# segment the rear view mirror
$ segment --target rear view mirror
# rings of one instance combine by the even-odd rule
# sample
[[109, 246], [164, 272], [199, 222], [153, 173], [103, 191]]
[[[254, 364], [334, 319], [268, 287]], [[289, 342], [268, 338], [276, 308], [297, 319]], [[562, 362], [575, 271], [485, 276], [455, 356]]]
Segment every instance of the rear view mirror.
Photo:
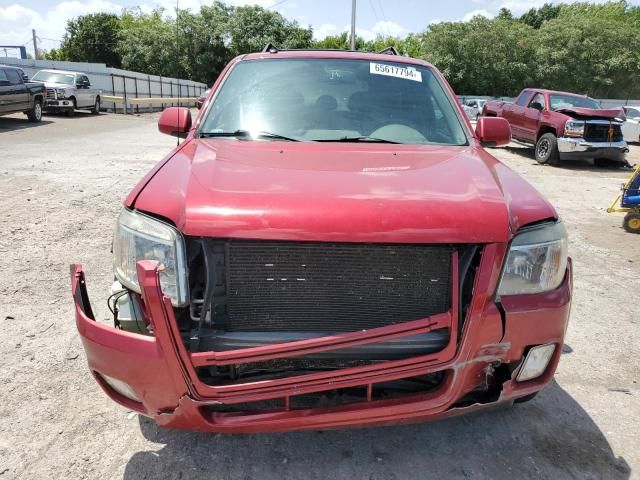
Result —
[[186, 137], [191, 128], [192, 121], [191, 113], [189, 109], [184, 107], [169, 107], [163, 111], [159, 119], [158, 124], [159, 131], [165, 134], [182, 138]]
[[533, 102], [530, 104], [530, 108], [537, 109], [535, 110], [542, 111], [543, 109], [543, 107], [541, 103], [537, 102]]
[[491, 146], [489, 147], [501, 146], [509, 144], [511, 140], [511, 132], [510, 125], [506, 119], [498, 117], [479, 117], [476, 126], [476, 135], [483, 146]]

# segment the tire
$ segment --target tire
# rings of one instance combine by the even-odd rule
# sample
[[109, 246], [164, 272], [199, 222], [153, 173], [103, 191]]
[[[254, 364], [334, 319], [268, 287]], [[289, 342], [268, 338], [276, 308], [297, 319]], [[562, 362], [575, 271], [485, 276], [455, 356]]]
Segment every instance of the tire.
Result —
[[100, 113], [100, 109], [101, 103], [100, 97], [96, 97], [95, 104], [94, 102], [94, 106], [91, 110], [92, 114], [97, 115], [101, 114]]
[[75, 112], [77, 105], [75, 98], [72, 99], [73, 103], [73, 106], [65, 112], [68, 117], [73, 117], [75, 116]]
[[559, 160], [559, 155], [556, 136], [552, 133], [545, 133], [537, 140], [535, 147], [535, 158], [537, 162], [541, 164], [556, 165]]
[[31, 110], [27, 112], [28, 120], [33, 123], [41, 122], [42, 118], [42, 104], [39, 100], [35, 100], [33, 106]]
[[627, 213], [624, 218], [623, 222], [623, 226], [624, 230], [630, 233], [640, 234], [640, 213]]
[[534, 393], [515, 399], [514, 402], [515, 404], [519, 404], [528, 402], [532, 400], [536, 397], [539, 392], [534, 392]]

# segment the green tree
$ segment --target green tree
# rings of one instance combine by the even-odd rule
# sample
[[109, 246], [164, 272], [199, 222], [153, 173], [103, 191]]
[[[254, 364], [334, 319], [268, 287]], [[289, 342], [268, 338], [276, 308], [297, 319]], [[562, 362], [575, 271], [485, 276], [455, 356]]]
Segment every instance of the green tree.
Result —
[[313, 43], [311, 27], [304, 29], [295, 21], [289, 21], [277, 12], [265, 9], [258, 6], [237, 7], [229, 17], [226, 33], [230, 39], [228, 45], [231, 52], [235, 55], [252, 52], [261, 51], [267, 43], [272, 43], [281, 48], [309, 48]]
[[39, 51], [40, 55], [40, 58], [44, 60], [65, 60], [60, 49], [57, 49], [53, 48], [49, 50], [41, 50]]
[[122, 28], [119, 35], [117, 50], [122, 60], [122, 68], [157, 75], [182, 77], [184, 73], [179, 53], [176, 47], [176, 34], [175, 23], [163, 19], [163, 9], [157, 9], [150, 13], [144, 13], [139, 8], [124, 13], [121, 19]]
[[218, 1], [210, 6], [203, 6], [198, 14], [193, 14], [187, 11], [180, 11], [178, 15], [178, 56], [181, 70], [187, 78], [211, 84], [234, 54], [226, 47], [224, 39], [227, 35], [229, 20], [233, 10]]
[[574, 16], [569, 23], [562, 14], [557, 19], [546, 22], [539, 30], [539, 45], [536, 52], [535, 63], [537, 70], [536, 74], [539, 86], [588, 94], [592, 96], [604, 98], [626, 98], [640, 95], [640, 85], [637, 80], [640, 69], [640, 35], [631, 22], [613, 20], [605, 15], [601, 17]]
[[[350, 33], [345, 31], [340, 34], [327, 36], [323, 39], [315, 41], [312, 46], [316, 49], [343, 50], [351, 50], [351, 42]], [[367, 42], [360, 36], [356, 35], [356, 50], [362, 50], [366, 48]]]
[[507, 8], [502, 7], [499, 11], [497, 18], [503, 20], [513, 20], [513, 15], [511, 11]]
[[97, 13], [78, 17], [67, 22], [66, 31], [61, 44], [58, 55], [64, 60], [85, 62], [104, 63], [112, 67], [121, 67], [121, 58], [117, 51], [119, 34], [121, 30], [120, 16], [108, 13]]
[[557, 17], [560, 13], [562, 7], [559, 5], [555, 6], [549, 3], [545, 3], [544, 5], [538, 8], [532, 8], [520, 17], [519, 21], [528, 25], [538, 30], [544, 23]]
[[522, 23], [507, 19], [488, 19], [479, 15], [467, 22], [451, 22], [432, 25], [422, 37], [421, 56], [438, 67], [447, 78], [456, 92], [460, 94], [479, 94], [500, 96], [517, 94], [523, 87], [531, 85], [535, 71], [534, 59], [536, 42], [534, 29]]

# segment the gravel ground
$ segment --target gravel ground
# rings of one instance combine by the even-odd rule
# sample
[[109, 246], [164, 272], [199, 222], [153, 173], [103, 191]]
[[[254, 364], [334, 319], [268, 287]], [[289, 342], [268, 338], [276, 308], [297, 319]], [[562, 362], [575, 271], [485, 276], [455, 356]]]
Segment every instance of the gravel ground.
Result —
[[[340, 431], [228, 436], [166, 431], [109, 401], [90, 377], [74, 323], [67, 265], [80, 260], [86, 267], [90, 292], [100, 320], [109, 317], [104, 301], [112, 278], [110, 248], [113, 223], [125, 195], [141, 176], [172, 147], [175, 141], [156, 132], [157, 115], [133, 116], [102, 115], [98, 117], [80, 114], [73, 118], [47, 116], [41, 125], [28, 124], [22, 115], [0, 118], [0, 197], [2, 207], [0, 301], [0, 480], [53, 478], [126, 479], [159, 478], [274, 479], [287, 478], [382, 479], [421, 478], [594, 478], [620, 479], [640, 478], [640, 412], [639, 391], [640, 349], [637, 303], [631, 301], [640, 289], [640, 237], [623, 232], [621, 215], [608, 215], [604, 210], [629, 172], [594, 168], [585, 162], [555, 168], [536, 165], [531, 151], [517, 146], [492, 150], [495, 155], [527, 178], [555, 204], [568, 225], [575, 271], [575, 300], [564, 354], [554, 383], [530, 403], [512, 408], [428, 424]], [[640, 147], [632, 146], [631, 162], [640, 161]]]

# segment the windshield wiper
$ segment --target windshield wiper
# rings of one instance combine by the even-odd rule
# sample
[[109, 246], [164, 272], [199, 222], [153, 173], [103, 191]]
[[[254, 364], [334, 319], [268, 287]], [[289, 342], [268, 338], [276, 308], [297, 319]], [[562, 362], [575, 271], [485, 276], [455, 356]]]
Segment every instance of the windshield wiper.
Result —
[[265, 138], [277, 140], [281, 140], [298, 142], [299, 140], [294, 138], [281, 135], [276, 133], [263, 131], [258, 132], [255, 137], [247, 130], [240, 129], [232, 132], [201, 132], [200, 135], [201, 138], [230, 137], [245, 139], [256, 138]]
[[323, 142], [331, 142], [354, 143], [361, 142], [395, 144], [400, 144], [403, 142], [400, 142], [379, 138], [367, 136], [362, 136], [350, 137], [346, 136], [341, 138], [331, 139], [315, 139], [312, 141]]

